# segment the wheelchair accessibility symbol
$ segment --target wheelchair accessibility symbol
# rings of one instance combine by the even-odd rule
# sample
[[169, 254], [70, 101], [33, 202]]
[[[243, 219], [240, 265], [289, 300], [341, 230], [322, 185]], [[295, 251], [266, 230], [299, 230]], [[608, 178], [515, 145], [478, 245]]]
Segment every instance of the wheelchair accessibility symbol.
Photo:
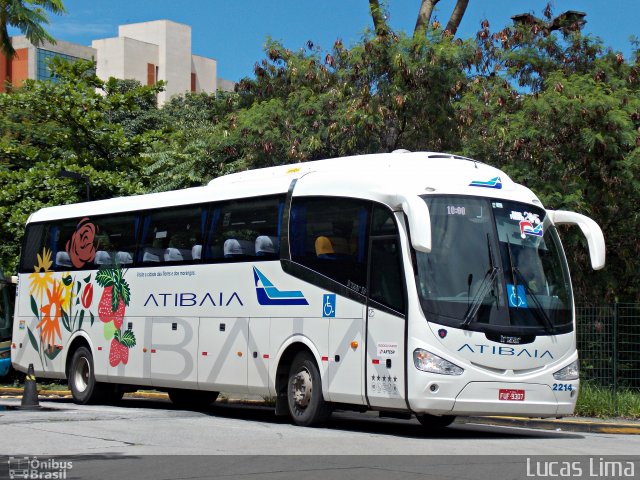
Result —
[[336, 294], [323, 294], [323, 317], [335, 317], [336, 309]]
[[526, 298], [526, 293], [525, 289], [523, 285], [517, 285], [517, 289], [511, 284], [507, 284], [507, 290], [509, 302], [509, 307], [518, 308], [528, 308], [528, 304]]

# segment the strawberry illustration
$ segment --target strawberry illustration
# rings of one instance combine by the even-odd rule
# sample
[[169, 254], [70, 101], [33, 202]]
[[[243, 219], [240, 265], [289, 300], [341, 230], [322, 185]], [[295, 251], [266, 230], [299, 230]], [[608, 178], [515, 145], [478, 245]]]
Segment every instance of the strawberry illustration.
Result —
[[128, 364], [129, 349], [136, 345], [135, 337], [132, 330], [127, 330], [123, 332], [117, 329], [111, 342], [109, 354], [109, 362], [112, 367], [116, 367], [119, 363]]
[[107, 323], [113, 321], [117, 329], [120, 329], [122, 325], [126, 306], [128, 306], [130, 298], [130, 292], [129, 285], [124, 279], [121, 267], [116, 268], [108, 267], [100, 269], [96, 275], [96, 280], [98, 284], [104, 288], [98, 306], [98, 316], [102, 322]]
[[121, 297], [117, 297], [118, 302], [116, 310], [113, 310], [113, 286], [106, 286], [104, 289], [99, 302], [98, 309], [98, 315], [101, 321], [107, 323], [113, 321], [117, 329], [120, 329], [122, 325], [125, 309], [125, 303], [123, 302]]

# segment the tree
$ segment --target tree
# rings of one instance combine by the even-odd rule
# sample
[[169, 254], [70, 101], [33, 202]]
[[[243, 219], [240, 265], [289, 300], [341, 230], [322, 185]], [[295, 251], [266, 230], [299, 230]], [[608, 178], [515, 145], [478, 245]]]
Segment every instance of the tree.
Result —
[[[596, 299], [640, 301], [640, 281], [637, 274], [637, 259], [640, 255], [640, 245], [634, 232], [640, 231], [637, 207], [640, 203], [640, 129], [640, 53], [636, 47], [632, 60], [627, 62], [620, 53], [605, 49], [599, 40], [583, 35], [576, 23], [566, 23], [558, 29], [558, 35], [538, 22], [525, 22], [492, 34], [486, 21], [478, 35], [477, 69], [479, 73], [464, 92], [457, 107], [464, 153], [484, 160], [507, 171], [515, 180], [528, 186], [538, 194], [547, 208], [574, 210], [591, 216], [603, 227], [607, 248], [607, 267], [599, 272], [591, 272], [584, 239], [578, 231], [563, 231], [563, 238], [572, 273], [576, 295], [581, 303]], [[547, 25], [554, 25], [551, 10], [546, 9]]]
[[71, 64], [57, 58], [51, 65], [55, 80], [41, 81], [27, 80], [22, 87], [0, 96], [0, 203], [0, 263], [10, 272], [16, 267], [25, 222], [30, 213], [45, 206], [81, 201], [85, 199], [85, 184], [69, 178], [60, 178], [59, 171], [65, 170], [84, 175], [90, 178], [93, 199], [146, 192], [142, 170], [145, 166], [145, 158], [142, 154], [155, 136], [155, 131], [144, 129], [143, 133], [133, 133], [134, 118], [145, 113], [145, 108], [156, 110], [154, 98], [162, 86], [123, 85], [116, 79], [102, 81], [96, 77], [94, 64], [85, 60]]
[[456, 4], [449, 20], [445, 29], [450, 35], [455, 35], [463, 17], [465, 12], [468, 5], [469, 0], [457, 0]]
[[24, 34], [31, 43], [37, 46], [41, 44], [45, 41], [55, 43], [55, 39], [48, 34], [42, 25], [49, 23], [46, 11], [56, 14], [66, 13], [62, 0], [0, 0], [0, 52], [5, 53], [7, 57], [11, 58], [15, 55], [15, 51], [12, 45], [8, 32], [8, 26], [16, 27]]
[[[416, 21], [413, 37], [424, 35], [430, 22], [433, 11], [440, 0], [421, 0], [420, 6]], [[384, 12], [379, 0], [369, 0], [370, 10], [376, 35], [381, 36], [387, 36], [389, 29]], [[448, 35], [455, 35], [468, 6], [469, 0], [456, 0], [456, 4], [444, 31]]]
[[[324, 52], [309, 41], [306, 50], [293, 52], [277, 42], [269, 41], [266, 48], [267, 57], [255, 66], [255, 79], [242, 79], [235, 94], [210, 98], [187, 95], [184, 100], [170, 102], [164, 109], [173, 119], [163, 141], [155, 143], [149, 156], [154, 161], [150, 175], [156, 189], [190, 186], [230, 171], [347, 155], [388, 151], [400, 148], [454, 150], [460, 147], [453, 105], [466, 78], [464, 69], [472, 60], [474, 50], [471, 44], [455, 40], [432, 29], [429, 34], [417, 39], [392, 33], [387, 38], [369, 34], [350, 50], [337, 40], [330, 52]], [[193, 102], [211, 102], [197, 115]]]

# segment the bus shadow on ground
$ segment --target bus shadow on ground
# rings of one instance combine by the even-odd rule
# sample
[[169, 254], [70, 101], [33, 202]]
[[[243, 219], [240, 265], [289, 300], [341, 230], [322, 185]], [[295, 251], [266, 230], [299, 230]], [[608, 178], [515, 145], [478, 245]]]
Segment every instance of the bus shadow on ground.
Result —
[[[580, 439], [584, 438], [582, 434], [544, 430], [523, 429], [515, 427], [488, 425], [473, 423], [456, 422], [448, 428], [430, 430], [418, 423], [417, 419], [405, 420], [378, 417], [376, 412], [361, 413], [346, 411], [335, 411], [329, 420], [318, 428], [410, 438], [449, 439], [530, 439], [534, 438], [542, 440], [564, 438]], [[275, 416], [274, 407], [252, 404], [217, 402], [207, 408], [187, 408], [175, 406], [168, 400], [125, 398], [112, 406], [120, 408], [137, 408], [193, 412], [209, 416], [274, 424], [293, 424], [288, 417]], [[55, 399], [54, 402], [71, 403], [70, 399]]]

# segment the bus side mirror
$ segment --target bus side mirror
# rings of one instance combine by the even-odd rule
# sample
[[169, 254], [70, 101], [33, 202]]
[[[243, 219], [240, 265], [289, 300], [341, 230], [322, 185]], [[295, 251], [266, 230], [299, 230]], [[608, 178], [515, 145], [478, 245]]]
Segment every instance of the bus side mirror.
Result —
[[587, 240], [592, 268], [596, 270], [602, 269], [605, 264], [605, 259], [606, 253], [604, 237], [601, 229], [595, 221], [584, 215], [573, 212], [560, 210], [555, 211], [549, 210], [547, 213], [551, 221], [556, 225], [566, 224], [579, 226]]
[[431, 227], [429, 210], [425, 201], [417, 195], [402, 197], [402, 209], [408, 219], [412, 245], [415, 250], [426, 253], [431, 252]]

